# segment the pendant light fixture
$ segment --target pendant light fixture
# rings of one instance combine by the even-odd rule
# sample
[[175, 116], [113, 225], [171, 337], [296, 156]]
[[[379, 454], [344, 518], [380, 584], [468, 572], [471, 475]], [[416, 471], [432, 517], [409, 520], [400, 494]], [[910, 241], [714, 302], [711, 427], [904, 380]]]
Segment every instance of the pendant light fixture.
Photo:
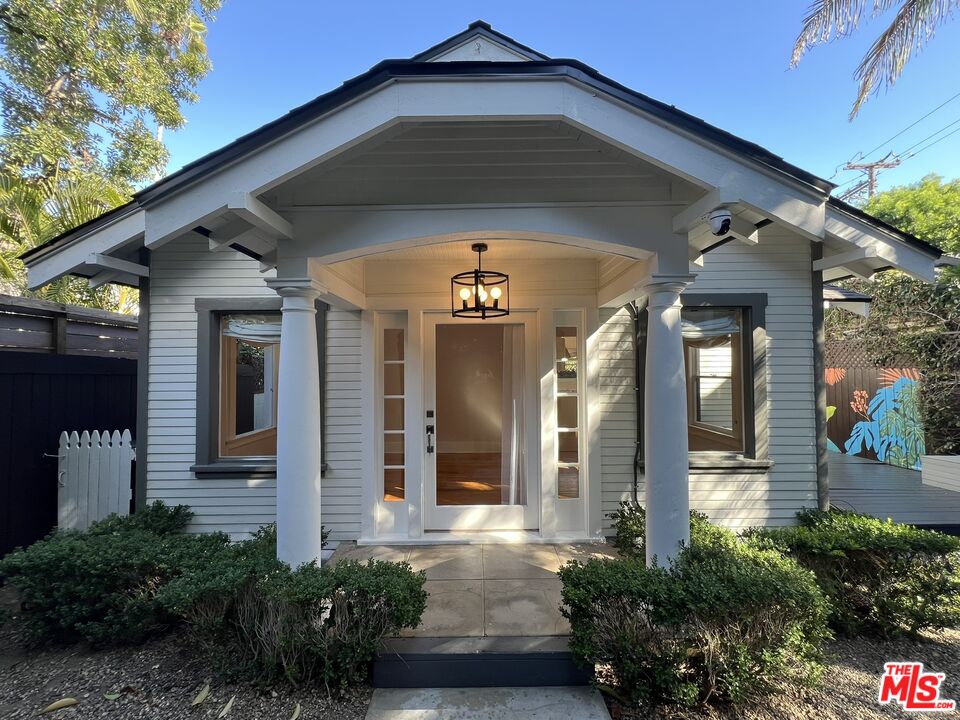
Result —
[[451, 308], [453, 317], [477, 318], [484, 319], [509, 315], [509, 276], [504, 273], [482, 269], [481, 254], [489, 249], [485, 243], [474, 243], [471, 249], [478, 254], [477, 269], [456, 274], [451, 279]]

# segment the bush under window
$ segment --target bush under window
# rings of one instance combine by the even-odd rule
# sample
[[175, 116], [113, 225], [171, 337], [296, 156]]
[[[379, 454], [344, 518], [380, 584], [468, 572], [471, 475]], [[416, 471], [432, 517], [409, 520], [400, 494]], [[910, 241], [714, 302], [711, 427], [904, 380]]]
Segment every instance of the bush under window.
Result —
[[837, 632], [847, 635], [866, 633], [884, 637], [960, 625], [960, 538], [851, 512], [807, 510], [798, 514], [798, 526], [753, 530], [750, 535], [751, 542], [759, 546], [775, 548], [789, 555], [816, 574], [818, 582], [831, 601], [831, 624]]
[[192, 568], [160, 591], [160, 602], [187, 621], [197, 642], [205, 649], [221, 673], [255, 679], [266, 684], [282, 680], [297, 683], [318, 679], [333, 691], [367, 679], [367, 671], [382, 638], [418, 625], [425, 606], [424, 576], [403, 563], [372, 561], [367, 563], [343, 562], [328, 568], [310, 564], [294, 569], [276, 560], [275, 528], [265, 528], [252, 540], [227, 547], [199, 567]]
[[36, 642], [69, 642], [84, 640], [97, 644], [136, 642], [151, 634], [164, 629], [176, 620], [155, 600], [158, 590], [181, 573], [186, 566], [199, 564], [229, 543], [225, 535], [184, 535], [180, 533], [191, 517], [189, 509], [182, 506], [169, 508], [158, 502], [129, 517], [111, 516], [83, 531], [56, 531], [25, 549], [19, 549], [0, 560], [0, 578], [18, 588], [22, 602], [22, 614], [28, 635]]
[[[615, 534], [611, 544], [624, 556], [645, 558], [646, 529], [646, 514], [644, 508], [632, 502], [622, 501], [617, 510], [609, 514]], [[693, 509], [690, 513], [690, 535], [692, 544], [728, 544], [738, 542], [735, 534], [710, 522], [707, 515]]]
[[749, 547], [736, 541], [700, 544], [684, 549], [670, 567], [646, 567], [638, 557], [567, 564], [560, 572], [565, 610], [572, 627], [571, 650], [580, 658], [597, 669], [598, 682], [625, 703], [637, 706], [664, 703], [684, 705], [738, 703], [763, 697], [790, 683], [813, 683], [822, 672], [822, 644], [829, 636], [825, 621], [829, 609], [811, 573], [777, 552]]

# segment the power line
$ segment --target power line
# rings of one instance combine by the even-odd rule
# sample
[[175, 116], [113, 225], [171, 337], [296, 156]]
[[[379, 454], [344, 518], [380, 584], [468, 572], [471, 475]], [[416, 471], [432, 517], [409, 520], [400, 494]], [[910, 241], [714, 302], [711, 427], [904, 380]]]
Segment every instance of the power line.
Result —
[[960, 92], [957, 93], [903, 129], [868, 152], [862, 155], [858, 158], [855, 157], [850, 160], [865, 159], [875, 152], [902, 135], [933, 114], [954, 100], [960, 97]]
[[905, 159], [909, 159], [914, 157], [920, 153], [926, 150], [960, 131], [960, 126], [950, 132], [925, 146], [909, 155]]
[[[856, 153], [847, 163], [836, 166], [832, 179], [842, 172], [849, 170], [862, 170], [851, 179], [837, 185], [836, 190], [852, 184], [857, 183], [855, 187], [845, 192], [843, 196], [859, 194], [864, 188], [875, 189], [876, 174], [879, 170], [894, 167], [902, 160], [911, 158], [923, 150], [939, 141], [934, 142], [911, 155], [907, 155], [911, 150], [947, 129], [958, 123], [960, 118], [919, 141], [902, 152], [893, 155], [893, 165], [881, 165], [891, 157], [890, 153], [884, 158], [879, 161], [879, 165], [863, 162], [858, 164], [856, 161], [865, 159], [886, 145], [902, 135], [953, 101], [960, 97], [960, 92], [958, 92], [866, 153]], [[948, 137], [957, 131], [953, 131], [941, 139]]]
[[948, 129], [960, 123], [960, 118], [958, 118], [941, 128], [918, 141], [906, 149], [894, 155], [894, 157], [902, 157], [910, 153], [910, 151]]
[[[889, 154], [881, 160], [867, 163], [846, 163], [846, 169], [855, 170], [861, 170], [865, 172], [867, 177], [866, 182], [866, 189], [868, 198], [872, 198], [876, 191], [876, 179], [880, 170], [893, 168], [898, 166], [901, 162], [899, 157], [893, 157]], [[853, 190], [848, 192], [852, 194], [860, 189], [860, 184]]]
[[[924, 137], [904, 150], [897, 153], [889, 153], [879, 161], [858, 163], [851, 161], [845, 164], [844, 170], [860, 170], [862, 173], [836, 187], [835, 192], [841, 188], [856, 183], [853, 187], [845, 191], [840, 195], [841, 199], [845, 199], [862, 194], [865, 190], [868, 198], [873, 196], [876, 191], [876, 180], [880, 170], [887, 169], [899, 166], [904, 161], [910, 159], [960, 131], [960, 127], [954, 127], [960, 124], [960, 117]], [[944, 135], [941, 134], [951, 128], [955, 128]]]

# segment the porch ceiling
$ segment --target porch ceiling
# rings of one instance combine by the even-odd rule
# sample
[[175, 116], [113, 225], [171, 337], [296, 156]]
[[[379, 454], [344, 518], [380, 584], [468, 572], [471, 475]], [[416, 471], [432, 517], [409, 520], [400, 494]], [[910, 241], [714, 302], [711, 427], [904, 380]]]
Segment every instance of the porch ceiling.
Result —
[[[609, 255], [588, 249], [556, 243], [507, 240], [491, 237], [485, 240], [489, 246], [489, 251], [484, 257], [484, 264], [494, 263], [499, 260], [547, 260], [551, 259], [600, 260]], [[471, 249], [473, 241], [455, 241], [451, 242], [408, 248], [368, 257], [366, 262], [425, 261], [446, 261], [471, 262], [476, 259], [476, 253]]]
[[405, 123], [370, 140], [345, 153], [286, 182], [268, 194], [276, 208], [290, 208], [307, 206], [546, 202], [689, 201], [703, 192], [685, 181], [577, 129], [563, 122], [477, 122]]

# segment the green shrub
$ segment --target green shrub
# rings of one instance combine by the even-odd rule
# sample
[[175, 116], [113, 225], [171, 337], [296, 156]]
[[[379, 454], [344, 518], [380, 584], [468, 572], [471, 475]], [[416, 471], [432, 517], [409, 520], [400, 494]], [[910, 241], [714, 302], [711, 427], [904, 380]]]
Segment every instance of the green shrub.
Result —
[[755, 529], [747, 537], [757, 546], [775, 548], [788, 554], [815, 573], [821, 587], [832, 603], [831, 625], [839, 633], [846, 635], [869, 634], [886, 637], [903, 633], [915, 634], [922, 630], [957, 626], [960, 622], [960, 576], [957, 569], [960, 558], [960, 538], [851, 512], [807, 510], [798, 513], [799, 524], [794, 527]]
[[681, 552], [671, 567], [646, 567], [641, 559], [632, 555], [618, 560], [594, 560], [566, 565], [560, 571], [566, 615], [572, 627], [571, 649], [579, 658], [598, 669], [600, 683], [626, 703], [645, 705], [661, 703], [688, 705], [756, 700], [790, 683], [810, 683], [822, 673], [822, 643], [830, 636], [826, 626], [827, 605], [811, 573], [777, 552], [747, 546], [739, 542], [706, 544], [696, 542]]
[[[618, 509], [609, 515], [612, 520], [615, 534], [611, 544], [624, 556], [645, 557], [646, 514], [644, 508], [632, 502], [622, 500]], [[693, 509], [690, 513], [691, 544], [728, 544], [736, 542], [735, 534], [710, 522], [707, 515]]]
[[426, 603], [423, 573], [414, 573], [409, 565], [374, 561], [368, 563], [344, 562], [323, 569], [312, 563], [293, 569], [275, 559], [275, 532], [268, 527], [252, 540], [226, 547], [161, 590], [159, 599], [168, 609], [186, 619], [198, 644], [206, 650], [219, 671], [228, 675], [253, 678], [268, 684], [281, 680], [297, 683], [320, 679], [332, 691], [366, 680], [368, 668], [383, 637], [418, 625]]
[[172, 507], [166, 506], [162, 501], [158, 500], [131, 515], [123, 516], [112, 514], [102, 520], [92, 524], [87, 533], [101, 535], [136, 530], [141, 530], [159, 535], [169, 535], [183, 531], [186, 527], [193, 515], [189, 507], [184, 505], [179, 505]]
[[140, 513], [124, 518], [112, 516], [84, 531], [56, 531], [25, 549], [18, 549], [0, 561], [0, 578], [17, 587], [20, 592], [25, 629], [32, 639], [39, 642], [70, 642], [84, 639], [96, 644], [136, 642], [148, 635], [169, 626], [174, 620], [156, 600], [157, 591], [189, 565], [198, 565], [229, 542], [225, 535], [186, 536], [178, 533], [190, 519], [190, 510], [182, 506], [171, 509], [156, 503]]

